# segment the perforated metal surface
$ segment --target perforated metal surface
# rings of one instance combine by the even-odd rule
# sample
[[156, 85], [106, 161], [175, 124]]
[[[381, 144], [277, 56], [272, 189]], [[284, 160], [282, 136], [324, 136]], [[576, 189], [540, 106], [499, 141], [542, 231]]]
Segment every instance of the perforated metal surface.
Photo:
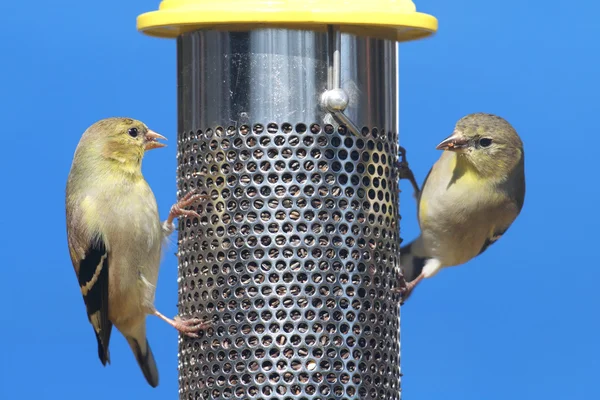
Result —
[[[397, 134], [384, 126], [365, 126], [357, 136], [340, 126], [324, 123], [324, 115], [311, 120], [289, 120], [261, 119], [231, 122], [233, 116], [196, 113], [185, 114], [180, 107], [180, 127], [184, 128], [178, 136], [178, 180], [180, 195], [196, 188], [210, 197], [196, 208], [202, 218], [181, 220], [179, 235], [179, 315], [211, 318], [213, 325], [198, 339], [180, 338], [179, 351], [180, 399], [400, 399], [399, 341], [399, 298], [388, 290], [398, 285], [395, 269], [399, 266], [398, 205], [398, 187], [394, 171], [397, 152]], [[191, 94], [202, 88], [185, 86], [198, 75], [183, 73], [180, 65], [180, 97], [189, 105]], [[198, 124], [203, 120], [216, 120], [217, 124]]]
[[328, 398], [398, 398], [399, 354], [398, 300], [388, 290], [396, 285], [393, 267], [398, 264], [397, 187], [392, 171], [396, 152], [396, 136], [365, 128], [360, 139], [332, 125], [270, 124], [208, 129], [182, 133], [180, 137], [179, 174], [183, 193], [197, 187], [211, 198], [197, 209], [202, 219], [188, 219], [180, 233], [180, 297], [182, 315], [209, 315], [215, 327], [199, 340], [185, 340], [180, 344], [182, 389], [193, 398], [268, 398], [275, 395]]

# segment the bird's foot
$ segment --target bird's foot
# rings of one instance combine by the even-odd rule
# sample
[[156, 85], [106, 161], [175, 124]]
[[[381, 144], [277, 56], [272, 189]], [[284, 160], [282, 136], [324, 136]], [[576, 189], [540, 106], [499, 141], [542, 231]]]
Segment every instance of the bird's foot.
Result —
[[398, 294], [402, 295], [405, 291], [406, 287], [406, 281], [403, 275], [399, 270], [396, 274], [397, 276], [397, 282], [399, 283], [397, 287], [393, 288], [390, 289], [391, 293]]
[[424, 274], [421, 273], [418, 277], [411, 281], [406, 284], [406, 287], [402, 295], [402, 305], [409, 298], [413, 291], [416, 287], [424, 278]]
[[207, 320], [203, 320], [198, 318], [183, 319], [177, 315], [174, 319], [175, 325], [173, 325], [179, 332], [189, 337], [194, 338], [198, 338], [198, 332], [205, 330], [211, 326], [211, 321]]
[[401, 294], [402, 298], [401, 305], [403, 305], [405, 301], [409, 298], [416, 286], [421, 282], [425, 275], [421, 274], [419, 276], [410, 282], [407, 282], [405, 287], [401, 288], [395, 288], [391, 290], [395, 293]]
[[186, 210], [185, 208], [195, 203], [200, 200], [204, 200], [208, 198], [208, 196], [199, 194], [197, 190], [193, 190], [188, 193], [181, 199], [177, 203], [172, 206], [170, 212], [167, 222], [171, 224], [173, 220], [182, 216], [191, 217], [201, 217], [196, 211], [192, 210]]
[[198, 332], [205, 330], [211, 326], [211, 322], [207, 320], [202, 320], [198, 318], [182, 319], [181, 317], [177, 316], [173, 319], [168, 318], [156, 310], [154, 314], [172, 326], [176, 329], [181, 333], [189, 337], [194, 338], [199, 338]]
[[418, 198], [420, 194], [420, 189], [418, 184], [411, 169], [410, 168], [408, 163], [406, 159], [406, 151], [403, 147], [399, 147], [399, 155], [400, 159], [396, 163], [398, 179], [400, 180], [405, 179], [409, 180], [414, 189], [413, 197]]

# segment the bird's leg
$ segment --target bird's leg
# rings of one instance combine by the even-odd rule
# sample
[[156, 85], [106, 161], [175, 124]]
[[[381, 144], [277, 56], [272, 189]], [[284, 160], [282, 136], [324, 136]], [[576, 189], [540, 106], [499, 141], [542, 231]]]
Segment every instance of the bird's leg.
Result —
[[402, 290], [402, 304], [408, 299], [412, 292], [418, 284], [420, 282], [421, 282], [424, 277], [424, 273], [422, 273], [410, 282], [406, 283], [406, 287]]
[[155, 310], [154, 315], [160, 318], [172, 326], [176, 329], [181, 333], [189, 337], [193, 338], [197, 338], [199, 337], [197, 333], [208, 328], [211, 324], [210, 321], [202, 320], [198, 318], [193, 318], [184, 320], [177, 315], [173, 320], [160, 313], [159, 311]]
[[408, 179], [413, 187], [414, 193], [415, 198], [418, 198], [420, 194], [420, 189], [418, 184], [411, 169], [410, 168], [406, 159], [406, 151], [403, 147], [399, 147], [399, 154], [400, 158], [396, 164], [398, 172], [398, 180], [404, 179]]
[[419, 274], [417, 277], [410, 282], [406, 282], [404, 276], [398, 271], [398, 281], [404, 284], [390, 290], [394, 293], [400, 294], [402, 296], [401, 305], [408, 299], [412, 292], [421, 280], [425, 277], [424, 273]]
[[208, 198], [208, 196], [199, 194], [196, 190], [192, 190], [176, 203], [172, 206], [167, 220], [163, 223], [163, 227], [165, 235], [172, 233], [175, 228], [173, 220], [182, 216], [191, 217], [201, 217], [196, 211], [192, 210], [186, 210], [185, 208], [193, 204], [199, 200], [204, 200]]

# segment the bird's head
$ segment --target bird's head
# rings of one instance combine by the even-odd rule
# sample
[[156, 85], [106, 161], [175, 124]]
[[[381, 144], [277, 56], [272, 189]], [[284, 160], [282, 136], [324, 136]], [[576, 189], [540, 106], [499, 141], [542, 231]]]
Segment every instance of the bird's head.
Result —
[[523, 156], [523, 144], [514, 128], [503, 118], [490, 114], [482, 113], [468, 114], [458, 121], [451, 136], [442, 141], [436, 148], [440, 150], [455, 152], [459, 158], [466, 161], [480, 174], [487, 177], [506, 176], [521, 160]]
[[149, 129], [145, 124], [140, 121], [129, 118], [115, 117], [101, 120], [92, 125], [86, 132], [87, 140], [94, 142], [98, 146], [94, 146], [101, 156], [104, 159], [123, 164], [127, 167], [139, 166], [144, 155], [145, 151], [166, 146], [166, 144], [156, 141], [159, 139], [167, 140], [163, 136]]

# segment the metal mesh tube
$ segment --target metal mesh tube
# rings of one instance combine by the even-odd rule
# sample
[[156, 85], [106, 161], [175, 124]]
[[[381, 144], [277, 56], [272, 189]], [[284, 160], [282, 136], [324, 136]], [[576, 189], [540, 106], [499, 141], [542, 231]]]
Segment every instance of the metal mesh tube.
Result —
[[395, 270], [399, 267], [398, 186], [394, 171], [397, 152], [396, 43], [343, 34], [341, 38], [341, 84], [351, 98], [345, 113], [361, 130], [357, 133], [338, 123], [318, 105], [321, 94], [328, 88], [328, 63], [331, 43], [326, 32], [266, 29], [243, 32], [196, 31], [178, 37], [178, 186], [181, 195], [194, 188], [210, 197], [197, 208], [202, 218], [181, 221], [179, 233], [179, 315], [211, 318], [213, 325], [199, 339], [179, 338], [180, 399], [400, 399], [399, 298], [388, 290], [398, 285]]

